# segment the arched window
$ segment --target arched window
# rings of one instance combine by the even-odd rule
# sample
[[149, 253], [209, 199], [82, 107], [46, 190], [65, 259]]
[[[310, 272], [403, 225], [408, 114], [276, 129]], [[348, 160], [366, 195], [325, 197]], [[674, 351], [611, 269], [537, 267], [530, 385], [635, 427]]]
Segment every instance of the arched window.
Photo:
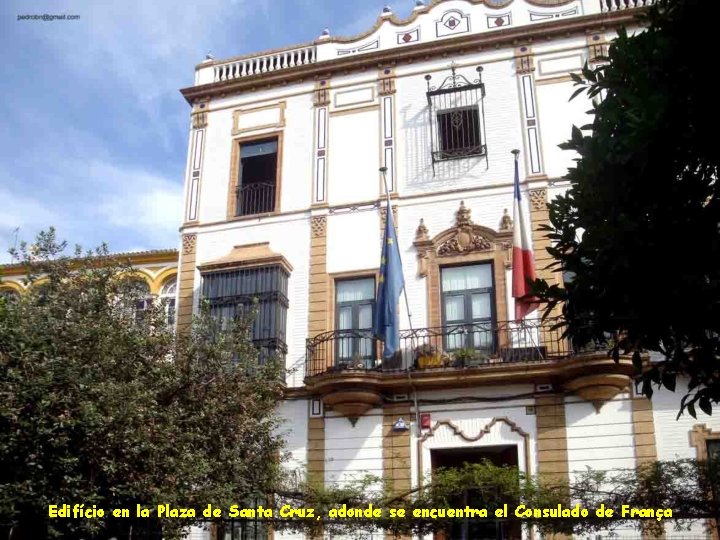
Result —
[[165, 308], [167, 325], [172, 327], [175, 323], [176, 309], [176, 301], [177, 281], [175, 276], [166, 281], [161, 290], [160, 298]]
[[150, 288], [147, 282], [141, 279], [132, 279], [129, 286], [129, 293], [134, 300], [131, 308], [132, 312], [132, 316], [136, 322], [142, 321], [145, 317], [147, 311], [152, 305], [153, 298], [150, 292]]

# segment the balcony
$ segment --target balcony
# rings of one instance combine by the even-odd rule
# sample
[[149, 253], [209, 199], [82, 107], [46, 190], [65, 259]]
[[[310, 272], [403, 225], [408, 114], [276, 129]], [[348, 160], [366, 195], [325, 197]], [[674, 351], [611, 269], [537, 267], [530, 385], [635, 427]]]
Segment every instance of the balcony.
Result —
[[321, 396], [326, 405], [352, 419], [383, 403], [388, 394], [405, 394], [414, 390], [455, 388], [471, 386], [517, 384], [549, 384], [557, 391], [573, 393], [599, 406], [628, 386], [633, 370], [631, 358], [622, 356], [618, 364], [607, 355], [607, 345], [603, 343], [577, 350], [562, 336], [564, 328], [558, 325], [556, 320], [543, 321], [480, 323], [408, 330], [400, 332], [400, 351], [391, 359], [381, 359], [382, 343], [372, 337], [370, 330], [340, 330], [323, 333], [306, 341], [305, 385], [312, 394]]
[[406, 330], [400, 333], [400, 352], [392, 359], [381, 360], [381, 342], [373, 338], [371, 330], [338, 330], [324, 333], [307, 341], [306, 374], [311, 377], [330, 372], [363, 370], [383, 372], [405, 370], [480, 368], [487, 365], [523, 362], [540, 362], [564, 358], [571, 355], [571, 349], [567, 340], [561, 339], [563, 328], [555, 328], [555, 321], [531, 321], [520, 325], [510, 322], [486, 323]]
[[239, 186], [236, 191], [236, 216], [247, 216], [259, 214], [270, 213], [275, 210], [276, 191], [275, 184], [271, 183], [250, 183], [250, 184]]
[[295, 48], [262, 55], [245, 57], [213, 66], [213, 82], [219, 82], [277, 71], [305, 65], [315, 63], [316, 59], [316, 46], [311, 46]]

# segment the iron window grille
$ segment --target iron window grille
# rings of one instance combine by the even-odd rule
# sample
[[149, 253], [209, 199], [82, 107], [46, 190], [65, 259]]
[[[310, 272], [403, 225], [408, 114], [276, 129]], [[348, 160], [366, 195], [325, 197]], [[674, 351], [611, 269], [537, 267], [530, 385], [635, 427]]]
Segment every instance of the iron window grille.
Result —
[[484, 105], [485, 85], [482, 81], [482, 67], [476, 67], [477, 79], [470, 81], [464, 76], [456, 73], [456, 67], [454, 63], [450, 65], [451, 75], [447, 76], [438, 87], [431, 85], [431, 75], [426, 75], [428, 109], [429, 113], [431, 152], [433, 171], [437, 162], [474, 157], [487, 157]]
[[203, 275], [202, 293], [204, 298], [208, 301], [211, 315], [222, 319], [231, 320], [246, 313], [255, 306], [257, 310], [252, 327], [252, 340], [261, 353], [261, 359], [275, 352], [282, 356], [287, 353], [286, 338], [287, 312], [289, 305], [287, 294], [289, 275], [285, 269], [277, 265], [213, 272]]

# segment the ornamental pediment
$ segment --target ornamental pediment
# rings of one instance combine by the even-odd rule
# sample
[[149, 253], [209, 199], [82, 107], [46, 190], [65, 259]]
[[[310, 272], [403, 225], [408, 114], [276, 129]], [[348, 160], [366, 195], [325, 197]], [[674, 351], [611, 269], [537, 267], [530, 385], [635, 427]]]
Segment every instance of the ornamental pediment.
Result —
[[471, 218], [471, 211], [462, 200], [458, 209], [455, 214], [455, 225], [430, 238], [428, 230], [423, 220], [419, 223], [414, 244], [418, 252], [419, 270], [418, 274], [423, 277], [427, 271], [427, 260], [431, 254], [438, 259], [464, 256], [480, 252], [490, 252], [507, 250], [512, 236], [512, 222], [504, 216], [501, 222], [501, 230], [497, 231], [474, 223]]

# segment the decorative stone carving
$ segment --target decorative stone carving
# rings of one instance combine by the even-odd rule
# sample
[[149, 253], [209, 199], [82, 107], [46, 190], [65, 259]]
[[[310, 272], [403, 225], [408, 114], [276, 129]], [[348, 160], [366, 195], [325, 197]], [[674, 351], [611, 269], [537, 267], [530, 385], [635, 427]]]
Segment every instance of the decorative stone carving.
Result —
[[393, 67], [385, 67], [380, 70], [378, 76], [378, 92], [380, 96], [386, 95], [390, 95], [395, 93], [395, 75]]
[[588, 63], [593, 64], [601, 62], [606, 56], [607, 58], [608, 46], [603, 34], [593, 34], [592, 36], [588, 36], [587, 40], [588, 52]]
[[325, 106], [330, 105], [330, 101], [329, 80], [321, 80], [316, 83], [316, 85], [313, 97], [313, 102], [316, 107]]
[[197, 236], [196, 234], [185, 234], [182, 238], [182, 249], [183, 255], [189, 255], [195, 252]]
[[311, 226], [312, 236], [316, 238], [326, 236], [327, 222], [327, 216], [316, 216], [311, 218]]
[[460, 206], [456, 214], [456, 222], [455, 226], [456, 230], [453, 236], [442, 243], [437, 249], [437, 253], [439, 257], [452, 256], [475, 251], [483, 251], [492, 249], [493, 245], [485, 236], [478, 234], [474, 231], [474, 224], [470, 217], [471, 211], [464, 204], [462, 200]]
[[513, 220], [509, 215], [507, 209], [504, 209], [502, 218], [500, 222], [499, 229], [501, 231], [507, 231], [512, 230], [513, 226]]
[[627, 390], [630, 385], [631, 381], [629, 376], [621, 374], [597, 374], [577, 378], [565, 383], [564, 389], [593, 404], [597, 412], [599, 412], [603, 404], [611, 400], [621, 392]]
[[192, 119], [192, 129], [201, 129], [207, 127], [207, 112], [209, 103], [209, 99], [201, 99], [203, 100], [198, 100], [193, 103], [193, 107], [191, 119]]
[[379, 95], [390, 95], [395, 93], [395, 80], [391, 78], [379, 79]]
[[515, 49], [515, 69], [517, 75], [530, 73], [535, 70], [533, 53], [529, 46], [522, 46]]
[[[386, 226], [387, 212], [387, 207], [380, 207], [381, 215], [381, 231], [385, 232], [384, 231]], [[393, 220], [394, 225], [397, 231], [398, 222], [397, 217], [397, 205], [392, 206]]]
[[420, 440], [424, 442], [431, 437], [433, 437], [438, 429], [443, 426], [447, 426], [453, 433], [453, 435], [462, 439], [467, 442], [475, 442], [490, 434], [493, 427], [497, 424], [504, 424], [508, 426], [512, 432], [518, 433], [522, 437], [529, 441], [530, 435], [522, 429], [519, 425], [505, 417], [494, 417], [490, 422], [480, 429], [477, 435], [466, 434], [458, 425], [449, 420], [442, 420], [438, 421], [424, 434]]
[[428, 234], [428, 230], [424, 223], [424, 219], [421, 218], [418, 227], [416, 231], [416, 236], [415, 241], [425, 241], [429, 240]]
[[193, 129], [201, 129], [207, 127], [208, 122], [207, 121], [207, 112], [196, 112], [192, 114], [192, 125]]
[[534, 211], [547, 210], [547, 190], [544, 188], [540, 188], [538, 189], [533, 189], [529, 191], [530, 200], [531, 206]]

